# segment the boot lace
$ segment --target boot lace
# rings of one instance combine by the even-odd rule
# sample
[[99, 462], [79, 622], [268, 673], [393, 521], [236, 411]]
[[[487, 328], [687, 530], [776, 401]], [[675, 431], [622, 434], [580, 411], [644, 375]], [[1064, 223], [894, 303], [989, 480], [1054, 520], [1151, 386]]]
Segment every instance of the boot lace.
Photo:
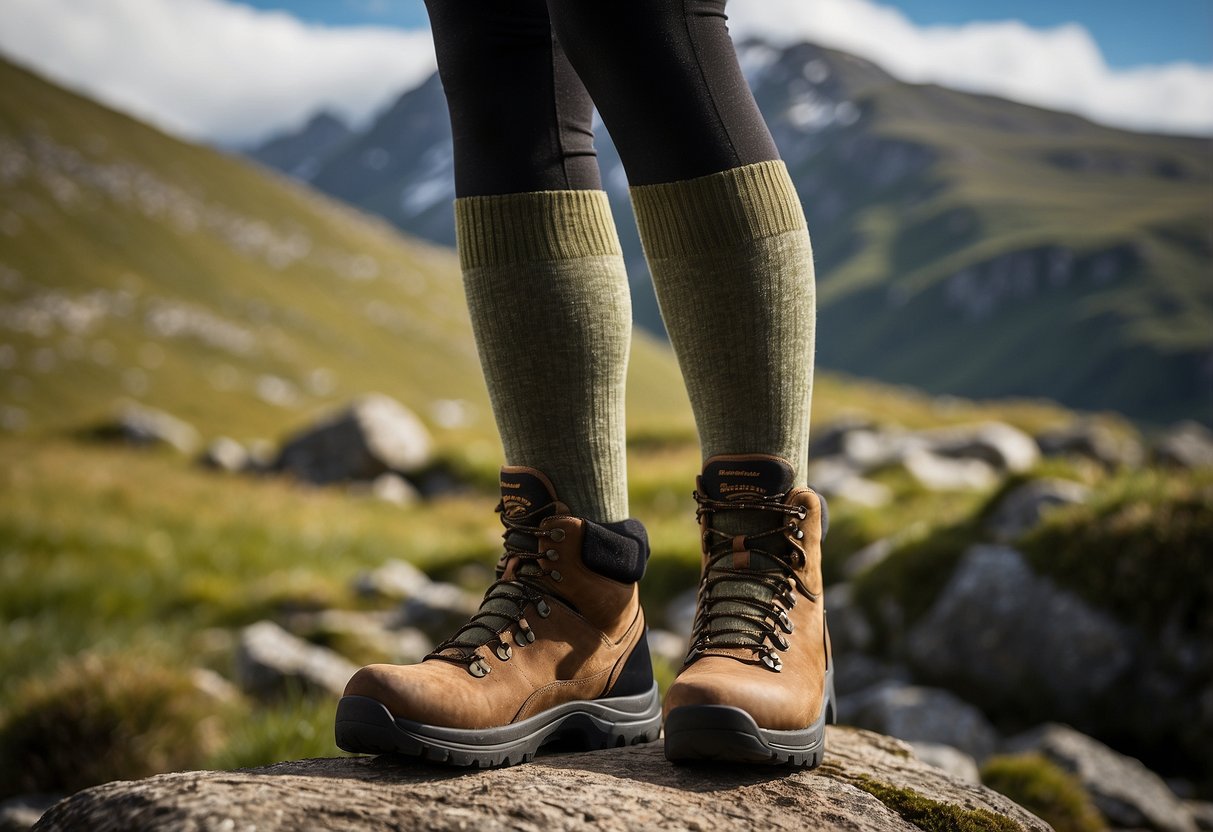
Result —
[[[777, 650], [786, 650], [794, 627], [788, 614], [801, 596], [815, 603], [819, 598], [802, 581], [797, 570], [805, 564], [805, 552], [795, 541], [804, 538], [797, 522], [808, 516], [805, 507], [784, 504], [784, 494], [741, 501], [718, 501], [695, 490], [697, 521], [708, 516], [704, 534], [707, 559], [698, 591], [699, 601], [686, 664], [690, 664], [711, 650], [737, 648], [753, 650], [752, 662], [778, 672], [783, 666]], [[718, 513], [740, 511], [778, 515], [778, 524], [759, 532], [743, 535], [728, 534], [715, 527], [711, 518]], [[744, 552], [749, 562], [747, 569], [733, 566], [734, 556]]]
[[[512, 647], [503, 640], [505, 633], [512, 625], [518, 627], [513, 638], [515, 646], [522, 647], [535, 642], [535, 635], [525, 618], [526, 609], [533, 604], [538, 617], [545, 618], [552, 612], [543, 597], [549, 591], [537, 581], [545, 577], [560, 581], [559, 571], [545, 569], [541, 564], [558, 560], [556, 549], [535, 544], [548, 538], [557, 542], [564, 537], [564, 529], [544, 529], [536, 524], [536, 516], [545, 516], [552, 503], [541, 506], [526, 515], [511, 518], [504, 513], [504, 505], [499, 502], [495, 509], [504, 527], [503, 536], [504, 551], [498, 561], [495, 581], [487, 590], [479, 608], [462, 627], [425, 657], [465, 665], [472, 676], [483, 677], [492, 669], [476, 652], [478, 647], [489, 645], [498, 658], [506, 662], [512, 655]], [[512, 578], [504, 578], [511, 561], [516, 563]]]

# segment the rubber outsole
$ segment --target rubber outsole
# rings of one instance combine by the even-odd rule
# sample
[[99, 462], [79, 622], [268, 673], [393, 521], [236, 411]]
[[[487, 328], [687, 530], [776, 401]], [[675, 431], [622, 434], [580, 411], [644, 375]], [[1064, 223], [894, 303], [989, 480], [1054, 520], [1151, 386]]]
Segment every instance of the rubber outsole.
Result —
[[665, 757], [675, 764], [722, 762], [737, 762], [815, 768], [823, 761], [825, 750], [825, 725], [835, 721], [833, 670], [832, 665], [827, 667], [822, 711], [817, 721], [804, 729], [784, 731], [760, 728], [750, 714], [741, 708], [721, 705], [689, 705], [673, 708], [665, 720]]
[[487, 729], [459, 729], [428, 725], [394, 717], [381, 702], [367, 697], [345, 695], [338, 703], [335, 730], [336, 744], [345, 751], [372, 754], [396, 753], [452, 765], [487, 768], [512, 765], [529, 761], [544, 747], [558, 746], [564, 750], [595, 750], [639, 744], [657, 739], [661, 725], [661, 711], [658, 690], [655, 683], [649, 692], [637, 695], [564, 703], [520, 722]]

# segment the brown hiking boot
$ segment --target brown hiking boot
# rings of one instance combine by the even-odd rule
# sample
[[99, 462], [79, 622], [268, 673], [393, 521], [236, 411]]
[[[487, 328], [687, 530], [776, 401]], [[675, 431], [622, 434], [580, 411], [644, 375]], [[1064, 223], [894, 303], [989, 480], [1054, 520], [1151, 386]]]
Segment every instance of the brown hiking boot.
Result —
[[529, 761], [541, 746], [554, 742], [590, 750], [656, 740], [660, 726], [660, 704], [651, 666], [637, 586], [648, 556], [647, 534], [636, 520], [602, 525], [569, 515], [546, 476], [532, 468], [504, 467], [501, 475], [504, 552], [478, 613], [420, 663], [409, 666], [381, 664], [362, 668], [350, 680], [336, 712], [336, 742], [343, 750], [367, 753], [396, 752], [459, 765], [494, 766]]
[[695, 492], [702, 535], [703, 563], [696, 616], [687, 660], [665, 696], [665, 754], [670, 761], [726, 760], [814, 767], [822, 763], [826, 723], [834, 718], [833, 672], [823, 606], [820, 544], [827, 526], [825, 501], [809, 488], [793, 488], [794, 471], [785, 460], [765, 455], [716, 456], [707, 461]]

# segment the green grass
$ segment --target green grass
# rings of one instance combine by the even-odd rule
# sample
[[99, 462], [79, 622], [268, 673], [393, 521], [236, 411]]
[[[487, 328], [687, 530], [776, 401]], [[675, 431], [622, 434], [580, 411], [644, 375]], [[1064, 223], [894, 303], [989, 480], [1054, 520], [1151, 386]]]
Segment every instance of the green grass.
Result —
[[981, 773], [983, 784], [1003, 794], [1049, 823], [1056, 832], [1102, 832], [1108, 828], [1091, 799], [1076, 778], [1039, 754], [998, 755], [986, 761]]
[[165, 665], [130, 655], [86, 653], [60, 662], [49, 675], [29, 678], [16, 688], [0, 716], [0, 797], [25, 793], [67, 793], [111, 779], [133, 779], [198, 764], [220, 748], [236, 706], [216, 700], [202, 691], [177, 663]]

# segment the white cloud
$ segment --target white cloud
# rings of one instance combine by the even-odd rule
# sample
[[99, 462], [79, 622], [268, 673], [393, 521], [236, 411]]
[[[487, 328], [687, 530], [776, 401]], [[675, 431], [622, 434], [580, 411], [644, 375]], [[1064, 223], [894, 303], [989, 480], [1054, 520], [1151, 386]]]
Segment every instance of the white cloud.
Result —
[[322, 106], [353, 122], [361, 122], [403, 90], [420, 82], [435, 69], [430, 32], [374, 27], [332, 28], [305, 24], [287, 13], [260, 11], [224, 0], [0, 0], [0, 50], [33, 69], [181, 136], [233, 144], [246, 143], [300, 123]]
[[809, 40], [868, 58], [903, 80], [938, 83], [956, 88], [999, 95], [1027, 103], [1074, 112], [1105, 123], [1137, 129], [1187, 133], [1213, 133], [1213, 67], [1184, 63], [1120, 69], [1109, 68], [1087, 29], [1075, 24], [1037, 30], [1016, 21], [971, 23], [957, 26], [917, 26], [899, 11], [869, 0], [743, 0], [728, 5], [733, 36], [758, 35], [777, 43]]
[[[305, 24], [286, 13], [259, 11], [228, 0], [0, 0], [0, 50], [49, 76], [185, 137], [243, 144], [298, 125], [321, 106], [356, 122], [365, 120], [398, 93], [422, 80], [435, 66], [430, 33], [372, 26], [335, 28]], [[1087, 30], [1074, 24], [1041, 31], [1013, 21], [952, 26], [917, 26], [896, 10], [872, 0], [733, 0], [728, 7], [735, 36], [760, 35], [776, 42], [810, 40], [867, 57], [907, 81], [930, 81], [1078, 113], [1117, 126], [1176, 132], [1213, 133], [1213, 67], [1181, 64], [1125, 69], [1109, 69]]]

